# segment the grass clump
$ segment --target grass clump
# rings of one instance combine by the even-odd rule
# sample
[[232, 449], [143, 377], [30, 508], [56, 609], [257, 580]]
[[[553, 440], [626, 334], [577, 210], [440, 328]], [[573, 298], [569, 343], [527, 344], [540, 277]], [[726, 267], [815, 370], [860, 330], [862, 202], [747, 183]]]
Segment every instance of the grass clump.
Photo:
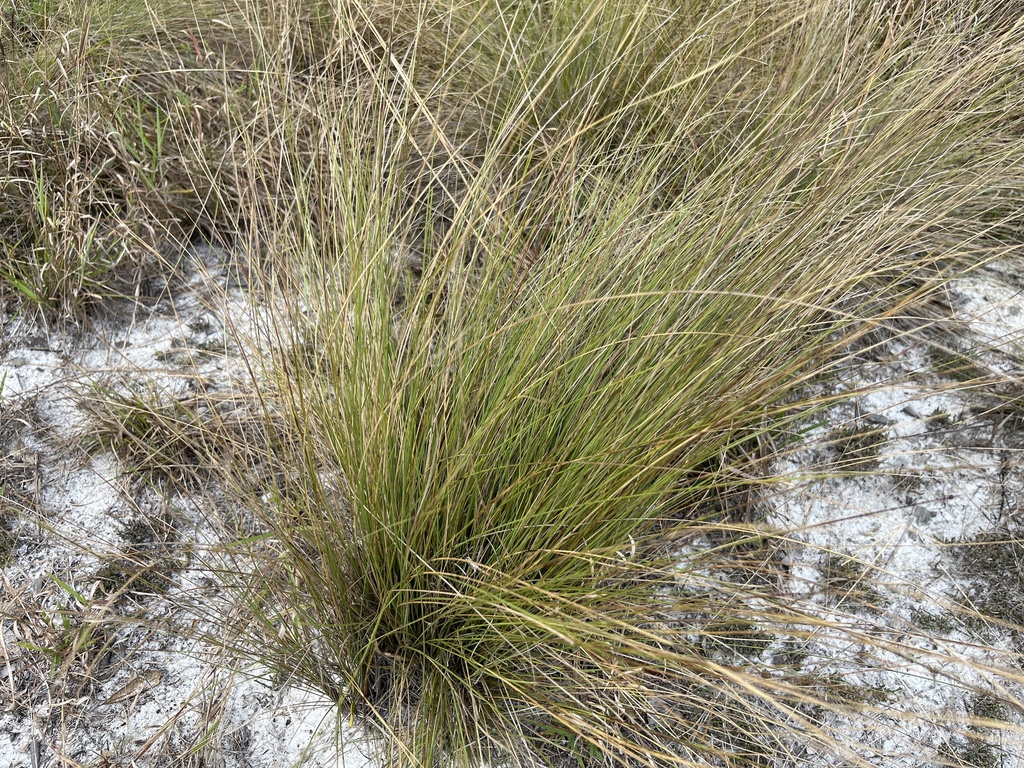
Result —
[[234, 462], [246, 467], [267, 467], [273, 463], [273, 450], [247, 396], [215, 391], [199, 378], [188, 378], [183, 386], [169, 385], [162, 386], [147, 381], [126, 381], [93, 385], [79, 400], [79, 406], [89, 417], [91, 427], [87, 444], [114, 452], [129, 473], [189, 489], [198, 489], [220, 476], [224, 464]]
[[188, 475], [204, 471], [217, 452], [217, 446], [210, 442], [216, 439], [216, 432], [205, 424], [203, 416], [210, 401], [196, 393], [182, 397], [160, 391], [155, 385], [118, 387], [97, 385], [89, 395], [80, 401], [80, 405], [90, 415], [94, 428], [90, 436], [94, 443], [117, 454], [133, 472], [146, 473], [180, 481]]
[[253, 642], [263, 659], [326, 693], [381, 736], [386, 762], [402, 765], [510, 763], [658, 765], [757, 764], [746, 743], [767, 761], [804, 749], [864, 765], [872, 762], [803, 714], [812, 698], [830, 713], [857, 705], [820, 695], [821, 686], [774, 676], [748, 645], [806, 632], [804, 610], [759, 582], [715, 578], [717, 548], [700, 546], [709, 527], [744, 528], [715, 520], [713, 498], [736, 482], [714, 460], [785, 418], [798, 385], [821, 372], [857, 335], [908, 311], [944, 270], [988, 258], [1014, 223], [1002, 195], [1016, 194], [1021, 145], [1006, 129], [1019, 110], [1020, 31], [1007, 25], [980, 34], [951, 7], [893, 17], [887, 4], [864, 3], [848, 18], [830, 3], [772, 8], [759, 17], [736, 5], [606, 4], [493, 5], [413, 6], [384, 21], [363, 5], [338, 10], [331, 64], [353, 80], [295, 85], [302, 110], [272, 114], [288, 148], [269, 177], [294, 183], [293, 212], [253, 202], [284, 299], [284, 315], [268, 333], [280, 339], [275, 401], [288, 423], [286, 467], [301, 468], [294, 486], [252, 502], [272, 535], [252, 551], [262, 577], [249, 590]]

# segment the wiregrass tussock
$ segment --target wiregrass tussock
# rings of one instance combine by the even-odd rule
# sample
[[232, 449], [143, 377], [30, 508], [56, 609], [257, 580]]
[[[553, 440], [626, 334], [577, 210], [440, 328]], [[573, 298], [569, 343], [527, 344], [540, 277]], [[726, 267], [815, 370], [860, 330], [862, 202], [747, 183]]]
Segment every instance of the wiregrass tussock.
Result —
[[[116, 24], [78, 68], [71, 95], [52, 84], [9, 101], [10, 136], [42, 146], [12, 153], [4, 188], [23, 193], [3, 225], [14, 234], [4, 279], [27, 297], [79, 295], [45, 288], [36, 256], [54, 253], [32, 180], [63, 179], [41, 163], [55, 135], [96, 173], [91, 141], [114, 141], [96, 213], [60, 218], [77, 233], [97, 222], [154, 222], [174, 221], [180, 238], [224, 228], [246, 248], [274, 312], [265, 327], [265, 402], [276, 473], [241, 461], [224, 480], [263, 526], [230, 548], [247, 630], [231, 642], [293, 679], [322, 690], [379, 737], [385, 764], [713, 765], [880, 764], [900, 759], [882, 743], [848, 737], [855, 718], [924, 718], [768, 651], [812, 641], [823, 626], [880, 664], [956, 661], [956, 644], [928, 647], [867, 617], [820, 607], [788, 592], [785, 568], [772, 558], [738, 558], [736, 552], [786, 545], [788, 534], [728, 513], [727, 494], [760, 481], [734, 458], [822, 401], [802, 388], [832, 371], [853, 343], [884, 324], [904, 328], [942, 280], [993, 258], [1018, 255], [1021, 230], [1023, 24], [1003, 3], [745, 3], [317, 3], [294, 0], [270, 8], [197, 6], [173, 24], [164, 7], [151, 11], [152, 36], [140, 38]], [[96, 133], [80, 116], [85, 93], [124, 70], [124, 100], [106, 100], [121, 129]], [[53, 132], [35, 124], [31, 97], [57, 106]], [[172, 412], [158, 423], [192, 434], [195, 419]], [[1014, 673], [987, 669], [1011, 697]], [[113, 68], [90, 80], [96, 62]]]
[[786, 421], [804, 383], [828, 370], [861, 333], [908, 316], [945, 276], [1017, 248], [1020, 152], [1019, 25], [970, 27], [954, 7], [933, 12], [864, 3], [847, 16], [836, 4], [780, 5], [759, 15], [732, 5], [557, 4], [452, 7], [439, 33], [437, 5], [386, 24], [359, 5], [340, 8], [329, 58], [360, 85], [293, 81], [299, 105], [274, 124], [287, 148], [267, 179], [287, 179], [295, 198], [284, 211], [252, 202], [286, 311], [269, 333], [278, 340], [278, 401], [285, 404], [298, 480], [256, 505], [277, 543], [253, 550], [263, 577], [250, 585], [251, 636], [262, 658], [326, 692], [379, 735], [388, 764], [784, 765], [815, 757], [867, 766], [895, 758], [883, 745], [845, 740], [841, 713], [889, 713], [883, 697], [857, 696], [841, 681], [789, 672], [758, 653], [778, 638], [809, 639], [825, 623], [879, 659], [943, 656], [788, 597], [779, 579], [733, 581], [722, 576], [733, 545], [714, 545], [716, 530], [744, 542], [782, 535], [731, 519], [713, 502], [737, 482], [720, 459]]

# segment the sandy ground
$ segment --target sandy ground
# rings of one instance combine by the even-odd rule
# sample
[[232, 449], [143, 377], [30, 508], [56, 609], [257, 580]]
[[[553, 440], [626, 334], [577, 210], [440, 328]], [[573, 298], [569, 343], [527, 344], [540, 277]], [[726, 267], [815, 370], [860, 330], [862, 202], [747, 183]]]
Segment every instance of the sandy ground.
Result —
[[[80, 404], [96, 385], [119, 387], [131, 382], [183, 397], [197, 386], [229, 396], [249, 379], [237, 348], [253, 313], [247, 296], [212, 250], [194, 253], [187, 277], [166, 294], [69, 332], [23, 316], [5, 316], [0, 342], [0, 495], [5, 541], [0, 586], [0, 767], [37, 768], [44, 766], [362, 766], [372, 761], [359, 735], [340, 726], [329, 702], [231, 659], [197, 637], [211, 627], [170, 635], [154, 627], [175, 620], [175, 596], [218, 595], [215, 580], [193, 555], [218, 537], [203, 495], [163, 494], [137, 481], [111, 454], [90, 444], [95, 428]], [[937, 765], [1024, 766], [1024, 735], [966, 723], [960, 736], [938, 721], [973, 715], [1019, 723], [1018, 690], [997, 671], [1018, 664], [1022, 638], [996, 621], [968, 618], [965, 610], [1011, 619], [1023, 610], [1024, 553], [1014, 537], [1024, 523], [1023, 412], [1010, 407], [1024, 362], [1024, 300], [1013, 269], [993, 268], [949, 286], [950, 324], [946, 354], [925, 343], [893, 342], [863, 356], [833, 380], [817, 384], [825, 393], [847, 392], [850, 397], [807, 424], [800, 438], [770, 464], [776, 489], [765, 497], [769, 525], [791, 532], [780, 556], [786, 567], [789, 592], [849, 631], [810, 633], [799, 649], [778, 640], [764, 654], [789, 654], [805, 674], [836, 675], [873, 703], [871, 712], [841, 725], [852, 743], [872, 745], [876, 764], [902, 768]], [[158, 561], [171, 576], [162, 597], [134, 593], [129, 601], [105, 600], [103, 570], [129, 550]], [[984, 392], [964, 386], [950, 369], [948, 352], [959, 349], [981, 359], [989, 379]], [[841, 761], [811, 754], [794, 756], [794, 765], [842, 765]], [[153, 519], [174, 519], [174, 538], [154, 528]], [[984, 553], [988, 574], [964, 553]], [[891, 653], [873, 650], [873, 641], [888, 643]], [[153, 629], [131, 619], [147, 616]], [[989, 542], [1013, 542], [996, 551]]]

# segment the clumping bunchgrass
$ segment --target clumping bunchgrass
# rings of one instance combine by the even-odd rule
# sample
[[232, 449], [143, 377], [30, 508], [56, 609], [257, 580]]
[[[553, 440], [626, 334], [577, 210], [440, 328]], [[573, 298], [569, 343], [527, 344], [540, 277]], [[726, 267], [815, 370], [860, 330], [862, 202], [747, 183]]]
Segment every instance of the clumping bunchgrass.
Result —
[[[324, 64], [311, 83], [271, 67], [294, 91], [281, 111], [281, 80], [267, 82], [264, 109], [284, 151], [250, 183], [257, 190], [286, 179], [292, 208], [249, 203], [285, 310], [267, 332], [276, 350], [276, 403], [287, 414], [293, 487], [274, 490], [256, 507], [273, 536], [252, 550], [262, 576], [249, 584], [251, 642], [265, 661], [335, 697], [343, 711], [378, 733], [387, 764], [755, 765], [812, 754], [869, 766], [886, 757], [876, 746], [846, 743], [830, 714], [873, 705], [834, 694], [836, 681], [774, 671], [759, 651], [778, 639], [810, 637], [821, 620], [765, 582], [724, 578], [735, 561], [711, 534], [724, 528], [749, 541], [775, 535], [722, 515], [717, 500], [737, 482], [719, 458], [780, 426], [795, 408], [800, 385], [828, 370], [859, 335], [910, 312], [945, 276], [1013, 251], [1021, 144], [1009, 124], [1019, 116], [1020, 31], [1009, 22], [973, 28], [956, 11], [861, 3], [849, 17], [837, 6], [605, 3], [385, 7], [353, 4], [336, 9]], [[887, 640], [849, 631], [880, 650]]]
[[109, 450], [115, 454], [129, 475], [179, 490], [198, 491], [223, 475], [224, 464], [235, 464], [264, 478], [278, 463], [264, 423], [265, 414], [257, 412], [254, 397], [209, 388], [201, 377], [187, 376], [181, 380], [161, 383], [137, 379], [90, 384], [79, 397], [79, 407], [88, 418], [89, 430], [83, 442], [85, 448]]
[[[760, 578], [737, 576], [738, 552], [787, 543], [760, 519], [730, 514], [727, 498], [760, 479], [736, 459], [823, 400], [802, 388], [840, 365], [850, 345], [884, 325], [911, 327], [916, 307], [949, 276], [1018, 251], [1021, 231], [1024, 25], [1000, 3], [642, 1], [328, 3], [292, 0], [265, 9], [254, 5], [138, 8], [148, 37], [100, 12], [83, 16], [108, 31], [93, 60], [128, 72], [108, 104], [120, 129], [96, 222], [173, 222], [183, 237], [221, 226], [248, 255], [267, 298], [262, 359], [252, 360], [268, 415], [268, 467], [226, 460], [223, 483], [262, 526], [226, 548], [245, 619], [230, 644], [300, 683], [319, 689], [377, 736], [385, 765], [784, 765], [805, 760], [868, 766], [889, 758], [883, 747], [846, 738], [842, 716], [889, 707], [844, 694], [852, 685], [775, 664], [768, 647], [808, 641], [825, 627], [886, 658], [941, 654], [822, 615], [787, 594], [771, 557], [747, 559]], [[17, 233], [3, 278], [30, 299], [41, 291], [29, 254], [52, 253], [37, 196], [26, 195], [2, 225]], [[109, 434], [146, 460], [153, 426], [191, 433], [194, 417], [108, 397]], [[20, 159], [8, 168], [4, 189], [30, 189], [51, 171]], [[78, 142], [93, 136], [62, 111]], [[22, 83], [55, 75], [40, 63]], [[52, 108], [64, 91], [41, 89]], [[45, 144], [51, 133], [20, 133]]]

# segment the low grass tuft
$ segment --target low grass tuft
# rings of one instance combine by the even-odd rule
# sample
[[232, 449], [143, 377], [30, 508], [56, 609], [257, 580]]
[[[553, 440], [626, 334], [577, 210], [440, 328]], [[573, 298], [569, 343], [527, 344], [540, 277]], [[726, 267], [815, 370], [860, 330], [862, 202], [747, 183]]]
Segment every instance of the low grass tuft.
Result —
[[158, 476], [178, 481], [209, 469], [210, 463], [217, 454], [216, 431], [203, 422], [211, 402], [197, 392], [180, 396], [162, 391], [154, 384], [140, 385], [118, 387], [97, 385], [79, 403], [92, 420], [91, 440], [96, 444], [117, 454], [130, 471]]

